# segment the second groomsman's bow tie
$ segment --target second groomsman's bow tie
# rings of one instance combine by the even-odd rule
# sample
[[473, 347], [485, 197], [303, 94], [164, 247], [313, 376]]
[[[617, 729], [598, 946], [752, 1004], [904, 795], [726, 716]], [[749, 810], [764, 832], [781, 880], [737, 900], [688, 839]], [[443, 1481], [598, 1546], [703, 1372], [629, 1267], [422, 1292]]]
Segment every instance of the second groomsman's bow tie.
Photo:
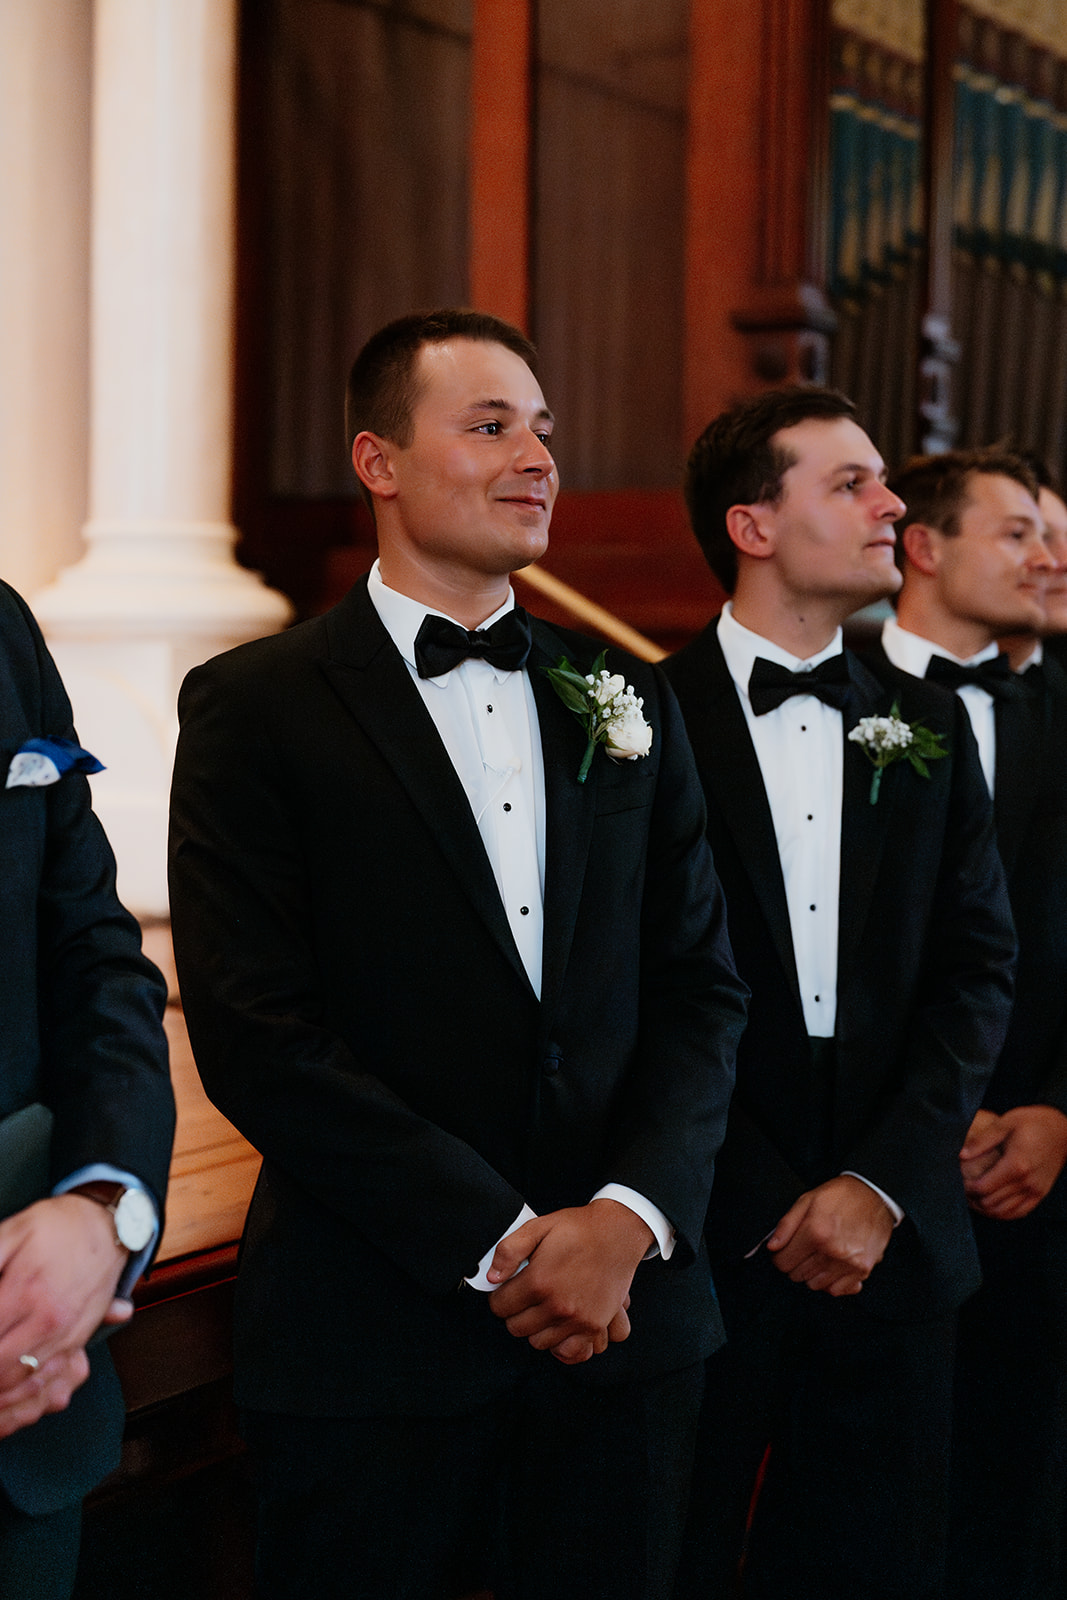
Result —
[[846, 658], [843, 652], [826, 659], [814, 668], [795, 672], [759, 657], [755, 658], [748, 686], [749, 697], [754, 715], [761, 716], [780, 706], [784, 701], [794, 695], [811, 694], [835, 709], [843, 710], [849, 697], [850, 679]]
[[1012, 672], [1007, 654], [1002, 653], [995, 657], [974, 665], [966, 666], [937, 654], [931, 656], [925, 675], [928, 680], [942, 684], [955, 690], [966, 685], [978, 686], [996, 699], [1006, 699], [1018, 697], [1020, 689], [1016, 675]]
[[420, 678], [434, 678], [444, 675], [469, 658], [481, 658], [499, 670], [517, 670], [525, 665], [531, 646], [531, 633], [528, 615], [521, 607], [515, 607], [486, 630], [469, 631], [446, 617], [428, 613], [419, 628], [415, 641], [415, 663]]

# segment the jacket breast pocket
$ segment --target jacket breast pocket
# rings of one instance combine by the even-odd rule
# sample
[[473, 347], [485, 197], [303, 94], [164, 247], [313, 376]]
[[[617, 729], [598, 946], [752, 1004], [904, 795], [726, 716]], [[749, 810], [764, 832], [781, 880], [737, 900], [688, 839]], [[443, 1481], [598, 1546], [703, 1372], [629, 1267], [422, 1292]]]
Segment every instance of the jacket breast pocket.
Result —
[[608, 770], [600, 773], [596, 801], [596, 813], [601, 815], [641, 808], [651, 804], [655, 790], [655, 770], [649, 768], [646, 761], [613, 761], [608, 757]]

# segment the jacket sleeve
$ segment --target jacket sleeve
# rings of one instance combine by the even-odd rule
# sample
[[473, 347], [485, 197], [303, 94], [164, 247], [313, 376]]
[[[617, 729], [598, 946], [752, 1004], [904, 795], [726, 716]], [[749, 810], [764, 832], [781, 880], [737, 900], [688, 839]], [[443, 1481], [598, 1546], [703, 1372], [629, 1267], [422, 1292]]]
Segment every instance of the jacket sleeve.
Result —
[[748, 990], [736, 971], [726, 928], [726, 909], [706, 836], [706, 813], [700, 782], [676, 698], [661, 673], [656, 672], [661, 760], [650, 827], [641, 919], [641, 976], [639, 1042], [613, 1147], [611, 1176], [655, 1201], [676, 1230], [675, 1265], [686, 1266], [699, 1248], [717, 1152], [723, 1141], [733, 1084], [737, 1046], [745, 1024]]
[[1010, 1020], [1016, 952], [1015, 934], [1003, 872], [995, 841], [992, 809], [966, 713], [957, 701], [949, 741], [952, 765], [948, 810], [928, 925], [915, 933], [923, 940], [915, 994], [905, 999], [911, 1021], [903, 1042], [897, 1079], [842, 1165], [869, 1178], [893, 1198], [921, 1229], [922, 1217], [959, 1199], [958, 1152], [1001, 1050]]
[[[134, 1173], [155, 1196], [161, 1219], [174, 1127], [174, 1109], [162, 1017], [167, 992], [160, 973], [142, 954], [139, 927], [117, 899], [114, 855], [92, 809], [87, 778], [72, 770], [54, 784], [38, 790], [0, 790], [14, 838], [23, 841], [35, 904], [21, 903], [15, 938], [34, 941], [39, 1047], [35, 1078], [17, 1094], [21, 1102], [40, 1097], [54, 1112], [51, 1160], [53, 1182], [96, 1162]], [[39, 631], [24, 603], [5, 587], [3, 613], [7, 660], [25, 717], [25, 735], [76, 739], [68, 697]]]

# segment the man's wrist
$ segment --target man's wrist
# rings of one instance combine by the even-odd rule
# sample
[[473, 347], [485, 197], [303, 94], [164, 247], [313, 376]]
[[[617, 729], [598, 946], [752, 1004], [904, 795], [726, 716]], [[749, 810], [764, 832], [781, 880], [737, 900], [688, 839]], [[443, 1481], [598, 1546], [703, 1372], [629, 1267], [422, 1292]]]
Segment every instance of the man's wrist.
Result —
[[77, 1194], [98, 1204], [109, 1213], [117, 1249], [125, 1254], [132, 1255], [144, 1250], [152, 1239], [157, 1226], [154, 1204], [143, 1190], [128, 1186], [117, 1180], [96, 1179], [72, 1186], [66, 1193]]

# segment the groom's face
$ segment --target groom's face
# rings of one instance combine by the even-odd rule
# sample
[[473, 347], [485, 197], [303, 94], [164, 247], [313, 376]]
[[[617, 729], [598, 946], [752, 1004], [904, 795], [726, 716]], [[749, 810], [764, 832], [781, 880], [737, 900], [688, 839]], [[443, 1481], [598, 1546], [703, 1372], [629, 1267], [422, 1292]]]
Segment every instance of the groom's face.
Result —
[[461, 338], [423, 346], [417, 358], [418, 393], [412, 410], [413, 436], [406, 447], [390, 446], [395, 514], [391, 536], [403, 541], [411, 560], [453, 576], [461, 588], [468, 574], [502, 574], [521, 568], [543, 555], [559, 481], [549, 446], [553, 421], [535, 377], [522, 358], [499, 343]]
[[779, 502], [758, 508], [773, 539], [775, 561], [787, 589], [798, 598], [839, 599], [850, 611], [896, 591], [902, 582], [894, 558], [894, 523], [904, 512], [903, 502], [886, 488], [884, 461], [865, 432], [850, 418], [809, 419], [779, 432], [773, 441], [794, 459], [784, 475]]

